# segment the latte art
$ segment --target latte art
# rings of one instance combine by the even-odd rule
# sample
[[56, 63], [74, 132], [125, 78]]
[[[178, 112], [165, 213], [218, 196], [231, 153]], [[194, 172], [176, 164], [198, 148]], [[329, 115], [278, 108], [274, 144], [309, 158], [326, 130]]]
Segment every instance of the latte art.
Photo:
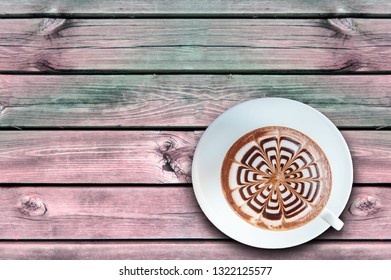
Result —
[[325, 207], [331, 191], [331, 170], [325, 154], [315, 142], [303, 133], [287, 127], [272, 126], [255, 130], [241, 137], [230, 149], [226, 155], [223, 163], [221, 175], [222, 186], [226, 199], [237, 214], [248, 222], [261, 228], [272, 230], [286, 230], [298, 227], [314, 219]]

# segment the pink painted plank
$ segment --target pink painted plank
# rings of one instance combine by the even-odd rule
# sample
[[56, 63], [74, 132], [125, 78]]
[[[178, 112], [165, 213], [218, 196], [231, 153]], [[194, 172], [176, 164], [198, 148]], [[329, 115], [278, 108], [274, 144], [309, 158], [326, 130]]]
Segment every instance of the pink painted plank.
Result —
[[291, 15], [302, 16], [303, 14], [316, 16], [328, 14], [360, 14], [381, 15], [391, 13], [391, 4], [386, 0], [378, 0], [374, 1], [362, 0], [343, 0], [311, 1], [293, 0], [289, 1], [281, 0], [265, 0], [261, 1], [249, 0], [243, 0], [239, 1], [231, 0], [216, 1], [204, 0], [166, 0], [151, 1], [139, 0], [116, 1], [106, 0], [72, 1], [53, 0], [49, 1], [39, 0], [11, 0], [11, 1], [0, 1], [0, 15], [37, 15], [48, 14], [54, 16], [60, 16], [66, 14], [77, 15], [86, 17], [90, 16], [109, 15], [139, 15], [143, 16], [168, 15], [223, 15], [228, 16], [232, 15], [263, 16], [274, 16], [278, 15], [282, 16]]
[[191, 157], [200, 133], [196, 132], [129, 131], [15, 131], [3, 131], [0, 137], [0, 169], [5, 176], [0, 179], [2, 183], [19, 182], [73, 183], [165, 183], [190, 182]]
[[283, 259], [281, 260], [290, 259], [296, 260], [307, 259], [351, 259], [355, 260], [360, 259], [366, 260], [383, 259], [391, 259], [391, 243], [387, 242], [312, 242], [292, 248], [281, 250], [265, 250], [249, 247], [236, 242], [206, 241], [184, 241], [170, 242], [166, 241], [144, 242], [136, 242], [25, 242], [0, 242], [0, 259], [63, 259], [122, 260], [126, 259], [135, 260], [173, 259], [198, 260], [203, 259], [207, 260], [219, 259], [223, 260], [236, 259], [252, 260], [259, 259]]
[[276, 75], [112, 75], [84, 75], [80, 76], [68, 75], [0, 75], [0, 126], [32, 126], [36, 127], [75, 126], [125, 126], [132, 127], [159, 126], [166, 127], [187, 126], [207, 126], [219, 115], [229, 108], [239, 103], [256, 98], [267, 97], [284, 97], [304, 102], [326, 114], [337, 126], [391, 126], [391, 75], [352, 76]]
[[[193, 152], [202, 132], [130, 131], [2, 131], [0, 137], [0, 169], [2, 173], [0, 182], [5, 183], [176, 183], [191, 182], [191, 168]], [[391, 159], [391, 131], [344, 131], [344, 135], [352, 152], [355, 173], [354, 181], [358, 183], [391, 183]]]
[[269, 71], [286, 70], [320, 70], [349, 72], [391, 70], [391, 49], [387, 46], [391, 44], [391, 21], [387, 19], [342, 18], [336, 19], [296, 19], [292, 20], [274, 19], [113, 19], [98, 20], [90, 19], [32, 18], [34, 19], [0, 19], [0, 35], [2, 39], [2, 51], [0, 55], [0, 71], [30, 71], [97, 70], [162, 71], [179, 70], [224, 71], [228, 72], [246, 70]]
[[[226, 237], [211, 224], [200, 210], [191, 187], [75, 187], [22, 187], [0, 188], [0, 200], [2, 207], [2, 214], [0, 218], [0, 239], [26, 240], [31, 239], [147, 239], [190, 239], [194, 238], [225, 239]], [[324, 234], [318, 239], [338, 239], [342, 240], [353, 239], [391, 239], [391, 214], [391, 188], [381, 187], [354, 187], [350, 200], [342, 216], [345, 225], [341, 232], [330, 229]]]
[[169, 238], [185, 238], [222, 237], [201, 212], [195, 199], [192, 188], [186, 187], [58, 187], [43, 188], [32, 187], [25, 188], [0, 188], [0, 200], [3, 205], [3, 213], [0, 217], [0, 239], [125, 239], [144, 238], [148, 239]]
[[345, 224], [340, 232], [330, 229], [320, 236], [321, 239], [372, 239], [387, 240], [391, 239], [391, 206], [391, 188], [387, 187], [353, 187], [350, 198], [341, 217]]
[[[354, 172], [354, 182], [391, 183], [391, 172], [387, 172], [391, 167], [391, 132], [388, 131], [383, 134], [382, 132], [370, 131], [343, 131], [342, 133], [346, 140], [352, 155]], [[371, 177], [370, 181], [365, 180], [366, 177]]]

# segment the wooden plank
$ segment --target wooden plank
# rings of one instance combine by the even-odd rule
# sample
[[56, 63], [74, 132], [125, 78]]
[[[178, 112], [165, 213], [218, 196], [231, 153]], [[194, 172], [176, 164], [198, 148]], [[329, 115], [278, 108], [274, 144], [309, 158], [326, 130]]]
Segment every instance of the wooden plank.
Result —
[[164, 71], [217, 71], [227, 73], [238, 71], [335, 71], [346, 72], [391, 70], [391, 47], [391, 21], [386, 19], [341, 18], [337, 19], [294, 19], [286, 20], [264, 19], [118, 19], [71, 19], [35, 18], [31, 19], [0, 19], [0, 37], [2, 41], [0, 56], [0, 71], [42, 71], [49, 72], [65, 70], [124, 71], [138, 72], [143, 71], [155, 72]]
[[190, 175], [192, 156], [201, 132], [172, 132], [150, 131], [17, 131], [1, 131], [0, 140], [0, 169], [2, 173], [1, 183], [24, 183], [28, 182], [53, 183], [167, 183], [187, 182], [191, 181]]
[[144, 127], [148, 126], [175, 127], [207, 126], [220, 114], [229, 108], [244, 101], [262, 97], [284, 97], [304, 102], [321, 111], [339, 126], [363, 126], [378, 127], [391, 126], [391, 75], [346, 76], [290, 75], [286, 76], [266, 75], [112, 75], [55, 76], [51, 75], [36, 76], [31, 75], [0, 75], [0, 127], [18, 126], [47, 127], [66, 126], [90, 126], [94, 127], [109, 126]]
[[170, 238], [220, 238], [224, 237], [208, 221], [199, 208], [194, 196], [192, 188], [186, 187], [90, 187], [71, 187], [49, 188], [28, 187], [24, 188], [0, 188], [0, 196], [4, 211], [0, 218], [0, 239], [128, 239], [143, 238], [147, 239]]
[[[175, 132], [161, 131], [117, 131], [2, 131], [0, 137], [0, 170], [2, 170], [1, 183], [182, 183], [191, 181], [191, 166], [193, 152], [202, 131]], [[354, 178], [355, 183], [390, 183], [391, 153], [390, 131], [343, 131], [352, 154], [355, 173]]]
[[[0, 200], [2, 207], [2, 214], [0, 218], [0, 239], [24, 240], [33, 239], [164, 239], [190, 239], [194, 238], [223, 239], [227, 238], [211, 224], [204, 215], [198, 205], [191, 187], [132, 187], [22, 187], [0, 188]], [[341, 232], [330, 229], [318, 239], [346, 240], [351, 239], [375, 239], [382, 240], [391, 239], [391, 215], [391, 188], [381, 187], [354, 187], [351, 197], [342, 216], [345, 226]]]
[[139, 260], [144, 259], [148, 260], [159, 259], [179, 259], [190, 260], [212, 259], [231, 260], [244, 259], [248, 260], [265, 259], [279, 259], [283, 260], [288, 259], [298, 260], [305, 259], [351, 259], [355, 260], [360, 259], [366, 260], [383, 259], [391, 259], [391, 242], [312, 242], [292, 248], [281, 250], [265, 250], [249, 247], [236, 242], [202, 241], [193, 242], [187, 241], [179, 241], [175, 242], [163, 241], [157, 242], [41, 242], [0, 242], [0, 259], [64, 259], [121, 260], [130, 259]]
[[[38, 181], [42, 182], [73, 183], [81, 182], [88, 183], [121, 183], [142, 181], [146, 183], [177, 182], [189, 181], [191, 158], [196, 142], [194, 132], [186, 133], [162, 133], [158, 131], [151, 132], [101, 131], [79, 131], [67, 132], [47, 131], [43, 132], [29, 131], [21, 132], [3, 132], [0, 141], [2, 147], [0, 165], [7, 178], [3, 178], [2, 182], [28, 182]], [[184, 165], [179, 168], [179, 161]]]
[[238, 1], [232, 0], [217, 1], [201, 0], [169, 0], [147, 1], [143, 0], [117, 1], [104, 0], [74, 1], [69, 1], [54, 0], [50, 1], [36, 0], [2, 0], [0, 3], [0, 15], [4, 16], [9, 15], [41, 15], [43, 14], [60, 16], [66, 14], [83, 16], [96, 15], [137, 15], [141, 16], [172, 15], [227, 15], [250, 16], [255, 15], [259, 16], [294, 15], [300, 16], [305, 15], [310, 15], [321, 16], [325, 14], [358, 14], [382, 15], [391, 13], [391, 5], [389, 1], [385, 0], [373, 0], [369, 1], [357, 0], [304, 1], [296, 0], [287, 1], [281, 0], [267, 0], [263, 1], [245, 0]]

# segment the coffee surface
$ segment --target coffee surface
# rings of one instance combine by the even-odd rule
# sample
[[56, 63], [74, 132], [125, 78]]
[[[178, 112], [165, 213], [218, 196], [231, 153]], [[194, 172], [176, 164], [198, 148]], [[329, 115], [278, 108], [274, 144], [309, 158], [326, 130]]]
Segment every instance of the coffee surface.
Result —
[[246, 134], [236, 141], [226, 154], [221, 171], [221, 180], [223, 191], [228, 202], [235, 212], [242, 218], [254, 226], [270, 230], [288, 230], [302, 226], [317, 217], [325, 206], [330, 195], [332, 182], [332, 177], [328, 159], [317, 143], [303, 133], [290, 128], [278, 126], [270, 126], [257, 129]]

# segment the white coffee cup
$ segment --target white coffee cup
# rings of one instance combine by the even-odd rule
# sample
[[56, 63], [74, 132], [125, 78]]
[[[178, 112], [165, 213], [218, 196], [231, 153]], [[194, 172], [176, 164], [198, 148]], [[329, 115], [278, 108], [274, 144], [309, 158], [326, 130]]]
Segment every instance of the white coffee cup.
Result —
[[[261, 98], [242, 103], [226, 111], [213, 122], [204, 133], [197, 146], [193, 160], [192, 175], [194, 191], [199, 205], [208, 218], [217, 228], [230, 237], [240, 242], [251, 246], [263, 248], [285, 248], [295, 246], [306, 242], [318, 236], [329, 228], [330, 226], [337, 230], [342, 229], [343, 223], [339, 218], [349, 199], [353, 180], [353, 169], [351, 157], [348, 147], [342, 135], [330, 120], [318, 111], [307, 105], [293, 100], [281, 98]], [[262, 229], [246, 222], [233, 211], [224, 196], [221, 185], [220, 176], [222, 163], [227, 152], [236, 140], [250, 131], [267, 126], [283, 126], [295, 129], [307, 135], [320, 146], [328, 158], [332, 174], [332, 186], [330, 195], [325, 207], [319, 215], [309, 222], [297, 228], [284, 231], [274, 231]]]

